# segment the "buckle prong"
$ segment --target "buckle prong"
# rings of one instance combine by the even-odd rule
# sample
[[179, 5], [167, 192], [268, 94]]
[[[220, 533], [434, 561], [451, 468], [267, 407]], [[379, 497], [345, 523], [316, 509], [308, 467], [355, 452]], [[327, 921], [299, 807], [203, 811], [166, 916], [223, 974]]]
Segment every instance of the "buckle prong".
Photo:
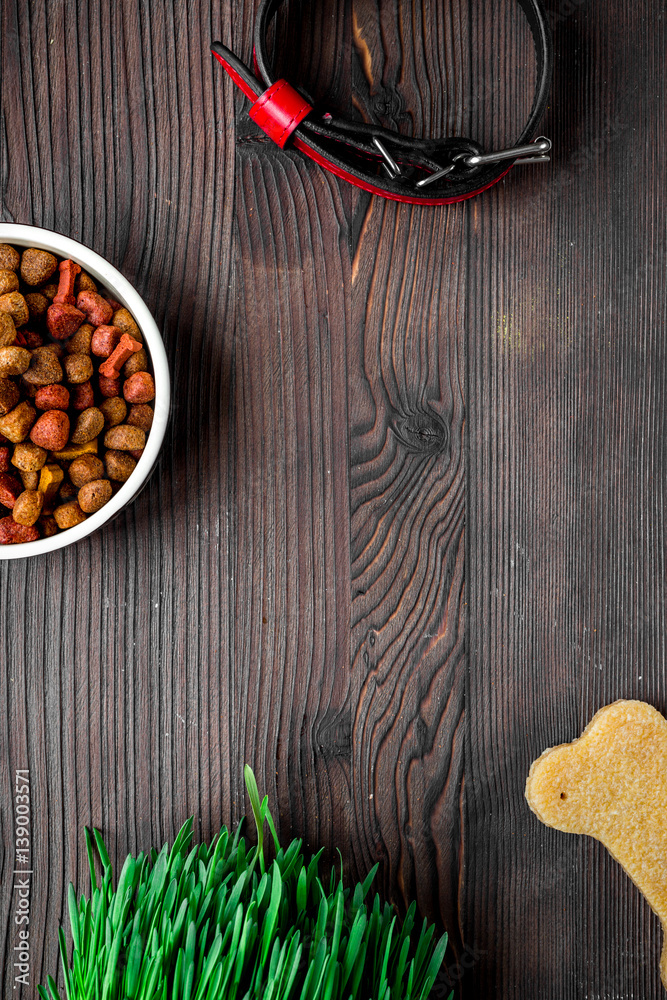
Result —
[[441, 179], [453, 171], [459, 161], [469, 168], [494, 164], [509, 160], [515, 160], [517, 164], [538, 163], [548, 162], [551, 158], [547, 155], [552, 147], [552, 141], [543, 136], [541, 136], [532, 143], [493, 152], [476, 154], [460, 153], [453, 157], [452, 163], [446, 167], [416, 182], [417, 188], [423, 188]]
[[395, 179], [401, 176], [401, 169], [389, 152], [385, 146], [378, 137], [374, 136], [372, 141], [382, 156], [389, 171], [391, 179]]

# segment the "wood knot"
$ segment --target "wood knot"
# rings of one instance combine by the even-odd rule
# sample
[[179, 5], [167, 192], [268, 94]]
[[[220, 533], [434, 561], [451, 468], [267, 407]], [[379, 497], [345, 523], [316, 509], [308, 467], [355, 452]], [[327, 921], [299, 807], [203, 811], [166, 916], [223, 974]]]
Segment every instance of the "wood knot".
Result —
[[431, 412], [419, 411], [406, 415], [396, 415], [391, 424], [394, 433], [408, 451], [416, 454], [433, 455], [443, 452], [449, 447], [449, 432], [447, 426], [441, 419]]
[[349, 712], [344, 712], [341, 716], [333, 710], [329, 710], [325, 714], [320, 723], [317, 730], [316, 743], [317, 749], [322, 757], [326, 760], [337, 758], [349, 758], [351, 750], [351, 717]]

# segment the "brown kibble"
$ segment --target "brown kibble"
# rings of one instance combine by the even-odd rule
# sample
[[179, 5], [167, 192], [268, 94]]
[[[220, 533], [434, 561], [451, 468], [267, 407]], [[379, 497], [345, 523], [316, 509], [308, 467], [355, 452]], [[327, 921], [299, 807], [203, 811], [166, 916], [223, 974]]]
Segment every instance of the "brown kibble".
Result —
[[51, 336], [58, 340], [65, 340], [74, 334], [85, 318], [84, 314], [79, 311], [75, 306], [68, 304], [57, 304], [53, 303], [47, 310], [47, 326]]
[[70, 394], [72, 408], [77, 411], [82, 411], [94, 405], [94, 393], [92, 385], [90, 381], [72, 387]]
[[21, 471], [19, 473], [23, 484], [24, 490], [36, 490], [38, 486], [40, 473], [37, 471]]
[[104, 439], [104, 446], [110, 449], [124, 451], [130, 451], [138, 449], [142, 449], [145, 445], [145, 433], [141, 428], [125, 424], [121, 424], [109, 429], [106, 433]]
[[125, 482], [130, 476], [136, 467], [136, 461], [128, 454], [122, 451], [114, 450], [108, 450], [104, 457], [106, 472], [109, 479], [119, 482]]
[[56, 384], [50, 384], [38, 388], [34, 398], [35, 406], [40, 410], [58, 409], [67, 410], [70, 404], [70, 391], [64, 386]]
[[140, 330], [136, 322], [129, 311], [122, 307], [113, 313], [112, 320], [112, 324], [123, 332], [130, 334], [131, 337], [143, 344], [143, 338]]
[[102, 508], [112, 496], [112, 487], [111, 482], [107, 479], [97, 479], [86, 484], [78, 491], [78, 504], [85, 513], [93, 513]]
[[29, 315], [28, 307], [24, 297], [18, 290], [0, 295], [0, 310], [10, 316], [15, 326], [19, 327], [23, 325], [28, 321]]
[[54, 273], [59, 265], [55, 256], [46, 251], [33, 248], [29, 248], [23, 252], [20, 263], [20, 272], [22, 280], [30, 286], [36, 286], [44, 284]]
[[85, 354], [70, 354], [64, 358], [63, 363], [65, 370], [67, 381], [72, 384], [81, 384], [90, 380], [93, 374], [93, 364], [89, 355]]
[[31, 361], [31, 354], [27, 349], [20, 347], [10, 346], [0, 348], [0, 377], [4, 378], [8, 376], [21, 375], [28, 369]]
[[10, 468], [10, 449], [6, 446], [2, 446], [0, 449], [0, 472], [9, 472]]
[[81, 271], [75, 281], [75, 291], [77, 294], [82, 291], [88, 291], [97, 292], [97, 286], [94, 280], [85, 272]]
[[64, 449], [69, 437], [70, 429], [70, 423], [68, 415], [61, 410], [54, 409], [45, 412], [38, 418], [31, 430], [30, 435], [32, 442], [49, 451], [57, 452]]
[[126, 379], [138, 372], [144, 372], [149, 370], [148, 356], [144, 348], [141, 348], [131, 355], [125, 363], [122, 369], [122, 374]]
[[102, 478], [104, 474], [104, 463], [95, 455], [87, 454], [75, 459], [71, 464], [69, 468], [69, 476], [75, 487], [79, 488], [92, 481]]
[[0, 433], [4, 435], [8, 440], [15, 444], [25, 440], [36, 418], [36, 411], [27, 401], [23, 401], [12, 410], [4, 416], [0, 418]]
[[143, 454], [145, 449], [135, 449], [128, 452], [138, 463], [141, 458]]
[[89, 322], [95, 327], [99, 327], [110, 323], [114, 311], [108, 301], [94, 291], [80, 291], [76, 303], [78, 309], [85, 313]]
[[30, 320], [35, 321], [39, 320], [45, 315], [49, 305], [49, 300], [41, 292], [27, 293], [24, 297], [28, 307]]
[[53, 304], [59, 304], [75, 306], [76, 302], [76, 298], [74, 294], [74, 284], [76, 277], [81, 271], [80, 265], [70, 259], [60, 260], [59, 267], [60, 272], [58, 290], [53, 300]]
[[114, 379], [99, 375], [98, 380], [99, 392], [106, 398], [110, 398], [120, 395], [121, 381], [119, 378]]
[[63, 377], [63, 368], [54, 351], [48, 345], [34, 349], [31, 353], [31, 360], [29, 368], [24, 373], [24, 379], [26, 383], [39, 387], [49, 385], [60, 382]]
[[127, 413], [127, 406], [125, 402], [120, 396], [105, 399], [101, 404], [99, 408], [104, 417], [106, 430], [121, 423], [125, 420]]
[[44, 495], [44, 506], [48, 507], [54, 499], [64, 479], [64, 473], [62, 468], [56, 463], [48, 463], [42, 468], [37, 489]]
[[147, 404], [135, 404], [130, 407], [126, 422], [128, 424], [142, 428], [146, 434], [150, 431], [154, 416], [154, 410]]
[[126, 400], [131, 403], [146, 403], [155, 398], [155, 387], [153, 376], [147, 372], [137, 372], [125, 381], [123, 388], [123, 393]]
[[20, 442], [15, 447], [11, 462], [19, 470], [28, 472], [35, 471], [39, 471], [45, 464], [47, 457], [47, 453], [42, 447], [30, 442]]
[[34, 526], [27, 526], [16, 523], [11, 515], [0, 519], [0, 544], [12, 544], [36, 541], [39, 539], [39, 530]]
[[61, 530], [72, 527], [84, 521], [87, 517], [76, 501], [70, 501], [55, 508], [53, 515], [58, 526]]
[[35, 489], [25, 489], [16, 500], [12, 513], [13, 520], [21, 525], [32, 526], [38, 519], [41, 513], [43, 504], [43, 495]]
[[7, 473], [0, 473], [0, 503], [6, 507], [12, 509], [17, 498], [22, 491], [22, 485], [16, 477]]
[[57, 293], [58, 288], [58, 284], [53, 282], [45, 285], [40, 288], [40, 292], [51, 302]]
[[94, 331], [94, 329], [90, 323], [83, 323], [68, 341], [65, 345], [67, 353], [77, 353], [89, 355], [91, 352], [91, 342]]
[[16, 249], [10, 245], [6, 244], [0, 244], [0, 268], [15, 271], [20, 267], [20, 255]]
[[51, 515], [42, 515], [39, 519], [37, 523], [41, 533], [42, 537], [47, 538], [52, 536], [58, 533], [58, 527], [55, 518]]
[[17, 331], [13, 321], [10, 315], [6, 313], [0, 312], [0, 347], [8, 346], [14, 344], [17, 338]]
[[10, 292], [17, 291], [19, 287], [19, 282], [18, 275], [12, 270], [0, 269], [0, 294], [4, 294]]
[[51, 342], [42, 346], [45, 351], [49, 351], [53, 353], [56, 358], [60, 359], [64, 356], [65, 352], [63, 345], [60, 343], [55, 342]]
[[3, 416], [16, 406], [19, 400], [20, 396], [19, 390], [15, 383], [9, 379], [2, 377], [0, 380], [0, 416]]
[[103, 431], [105, 422], [104, 416], [100, 409], [93, 406], [80, 413], [74, 431], [71, 436], [71, 440], [73, 444], [82, 444], [94, 439]]
[[94, 331], [91, 342], [91, 350], [93, 354], [99, 357], [108, 358], [112, 353], [118, 344], [123, 332], [118, 327], [107, 325], [101, 325]]

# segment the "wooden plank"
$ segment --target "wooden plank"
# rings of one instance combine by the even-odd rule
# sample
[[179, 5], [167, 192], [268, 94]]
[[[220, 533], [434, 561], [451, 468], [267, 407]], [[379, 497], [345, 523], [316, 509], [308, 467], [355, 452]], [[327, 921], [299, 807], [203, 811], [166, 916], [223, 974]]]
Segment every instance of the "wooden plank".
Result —
[[[7, 712], [2, 721], [0, 935], [4, 995], [33, 997], [36, 984], [58, 968], [57, 931], [64, 913], [67, 882], [88, 889], [83, 825], [102, 828], [113, 859], [170, 837], [189, 814], [195, 813], [197, 836], [208, 836], [232, 816], [230, 768], [222, 765], [230, 746], [228, 578], [229, 417], [233, 322], [230, 295], [234, 163], [233, 102], [206, 50], [211, 37], [228, 37], [229, 7], [176, 4], [157, 7], [131, 4], [3, 5], [3, 67], [18, 89], [3, 88], [3, 219], [48, 226], [77, 237], [108, 257], [142, 293], [162, 329], [174, 378], [173, 415], [159, 467], [145, 492], [112, 525], [77, 546], [37, 560], [1, 564], [0, 593], [4, 627], [0, 636], [0, 692]], [[15, 864], [11, 788], [15, 768], [29, 768], [32, 781], [33, 890], [31, 900], [31, 988], [13, 991], [12, 949], [16, 943], [11, 872]]]
[[[598, 708], [618, 698], [640, 698], [667, 709], [665, 675], [664, 492], [665, 298], [661, 168], [637, 172], [634, 149], [663, 144], [665, 105], [654, 97], [664, 89], [665, 28], [642, 3], [634, 9], [574, 7], [555, 18], [556, 80], [546, 133], [554, 138], [556, 155], [550, 168], [478, 202], [471, 254], [470, 314], [469, 389], [470, 411], [470, 685], [467, 693], [465, 905], [467, 935], [485, 954], [465, 981], [468, 996], [508, 996], [568, 1000], [585, 996], [662, 998], [658, 972], [661, 932], [646, 903], [600, 845], [543, 828], [527, 809], [522, 792], [531, 761], [548, 746], [576, 738]], [[630, 67], [641, 67], [635, 88], [625, 86]]]

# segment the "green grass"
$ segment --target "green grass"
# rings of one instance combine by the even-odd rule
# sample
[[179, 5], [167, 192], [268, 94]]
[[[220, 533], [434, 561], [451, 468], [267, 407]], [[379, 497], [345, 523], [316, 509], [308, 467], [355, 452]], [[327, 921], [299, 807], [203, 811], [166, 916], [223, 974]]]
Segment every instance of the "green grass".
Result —
[[[192, 846], [192, 819], [182, 827], [173, 845], [135, 857], [128, 855], [114, 890], [112, 866], [100, 833], [86, 834], [93, 896], [77, 900], [70, 884], [68, 902], [74, 950], [69, 961], [64, 931], [59, 931], [66, 1000], [358, 1000], [426, 1000], [442, 964], [448, 936], [435, 943], [433, 925], [416, 926], [414, 903], [400, 924], [392, 907], [375, 896], [371, 905], [365, 901], [377, 868], [352, 889], [344, 888], [341, 875], [332, 870], [327, 891], [320, 877], [321, 851], [309, 860], [304, 858], [301, 840], [293, 840], [286, 849], [280, 847], [266, 797], [261, 803], [252, 770], [246, 766], [245, 777], [257, 831], [258, 845], [250, 845], [238, 828], [233, 837], [225, 827], [210, 845]], [[41, 1000], [62, 1000], [52, 976], [38, 990]], [[265, 822], [272, 838], [276, 857], [268, 861], [264, 847]], [[102, 881], [98, 885], [95, 870], [95, 848], [102, 865]]]

